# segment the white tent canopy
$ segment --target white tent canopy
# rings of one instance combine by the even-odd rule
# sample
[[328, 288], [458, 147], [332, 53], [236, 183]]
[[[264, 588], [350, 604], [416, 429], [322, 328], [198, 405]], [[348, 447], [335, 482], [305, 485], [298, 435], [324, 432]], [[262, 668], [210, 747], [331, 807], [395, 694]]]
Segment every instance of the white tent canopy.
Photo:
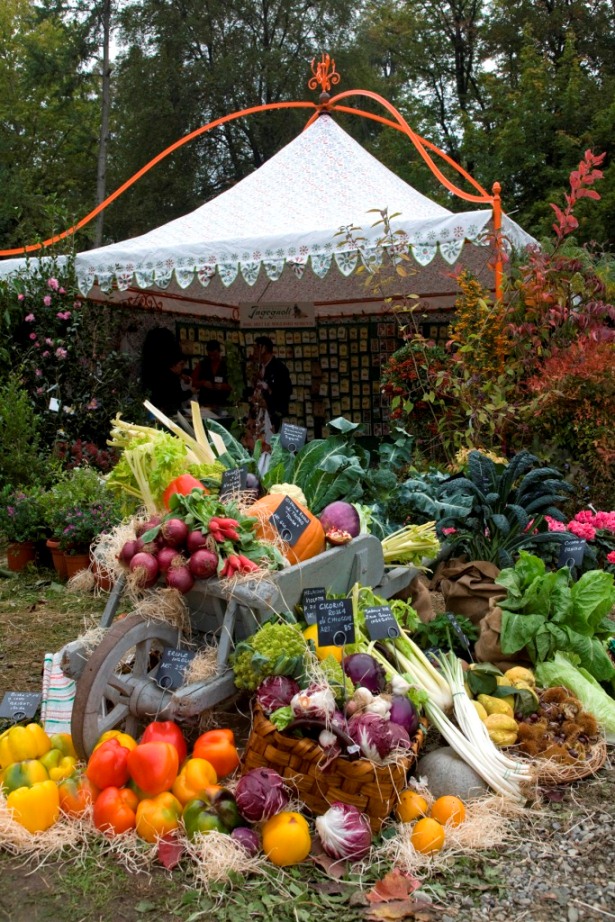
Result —
[[[310, 300], [322, 305], [356, 301], [365, 296], [364, 283], [354, 273], [359, 261], [378, 264], [383, 258], [382, 225], [372, 227], [378, 217], [372, 209], [388, 209], [396, 235], [396, 246], [383, 248], [393, 260], [406, 252], [422, 270], [410, 286], [418, 293], [440, 294], [451, 291], [451, 266], [460, 259], [489, 285], [487, 236], [492, 229], [491, 209], [453, 213], [416, 191], [363, 149], [328, 115], [323, 115], [249, 177], [194, 211], [138, 237], [78, 254], [75, 262], [78, 285], [83, 295], [94, 294], [109, 300], [125, 301], [128, 293], [139, 289], [157, 292], [172, 300], [173, 308], [200, 314], [207, 304], [232, 307], [246, 301]], [[515, 249], [536, 242], [506, 215], [502, 227], [507, 242]], [[0, 276], [24, 264], [22, 259], [0, 263]]]

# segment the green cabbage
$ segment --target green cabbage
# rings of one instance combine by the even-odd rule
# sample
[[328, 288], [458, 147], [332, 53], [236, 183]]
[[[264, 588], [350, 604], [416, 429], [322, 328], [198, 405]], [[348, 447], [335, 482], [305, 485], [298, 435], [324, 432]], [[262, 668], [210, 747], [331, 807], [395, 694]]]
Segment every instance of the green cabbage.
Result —
[[535, 673], [539, 684], [545, 687], [549, 687], [561, 685], [569, 689], [580, 701], [587, 712], [593, 715], [603, 729], [608, 743], [615, 744], [615, 701], [591, 675], [588, 671], [576, 665], [574, 661], [579, 662], [579, 658], [575, 654], [570, 655], [557, 651], [552, 660], [542, 663], [536, 667]]

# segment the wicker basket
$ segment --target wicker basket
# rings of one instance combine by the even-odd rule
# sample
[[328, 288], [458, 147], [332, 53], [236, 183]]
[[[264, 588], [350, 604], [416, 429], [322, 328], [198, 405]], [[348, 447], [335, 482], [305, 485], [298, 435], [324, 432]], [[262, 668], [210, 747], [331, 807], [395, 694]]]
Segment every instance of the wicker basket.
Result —
[[592, 746], [586, 759], [574, 764], [563, 764], [551, 759], [541, 759], [536, 757], [531, 761], [536, 773], [536, 784], [547, 786], [570, 783], [595, 775], [604, 766], [607, 756], [607, 747], [605, 739], [601, 737], [597, 743]]
[[406, 786], [407, 773], [415, 762], [424, 738], [423, 730], [419, 730], [412, 742], [412, 747], [404, 757], [391, 765], [380, 766], [366, 759], [350, 760], [339, 756], [324, 771], [319, 767], [323, 760], [323, 751], [317, 742], [307, 737], [297, 738], [280, 733], [257, 706], [253, 714], [252, 729], [244, 756], [242, 768], [243, 773], [255, 768], [268, 767], [274, 769], [287, 780], [305, 806], [315, 815], [323, 814], [332, 802], [338, 801], [355, 806], [369, 818], [372, 832], [377, 833], [393, 809], [401, 792]]

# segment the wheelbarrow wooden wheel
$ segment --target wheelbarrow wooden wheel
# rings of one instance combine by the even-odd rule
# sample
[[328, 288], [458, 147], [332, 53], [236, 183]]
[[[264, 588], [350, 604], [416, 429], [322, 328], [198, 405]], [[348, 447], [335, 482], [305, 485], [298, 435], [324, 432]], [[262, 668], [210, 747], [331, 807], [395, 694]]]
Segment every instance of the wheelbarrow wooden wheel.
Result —
[[77, 684], [71, 720], [71, 735], [80, 758], [88, 758], [101, 734], [109, 730], [118, 729], [136, 736], [141, 725], [156, 716], [134, 713], [134, 704], [131, 710], [131, 700], [139, 686], [151, 686], [164, 648], [177, 646], [180, 632], [175, 626], [162, 622], [148, 621], [135, 613], [113, 624], [89, 659]]

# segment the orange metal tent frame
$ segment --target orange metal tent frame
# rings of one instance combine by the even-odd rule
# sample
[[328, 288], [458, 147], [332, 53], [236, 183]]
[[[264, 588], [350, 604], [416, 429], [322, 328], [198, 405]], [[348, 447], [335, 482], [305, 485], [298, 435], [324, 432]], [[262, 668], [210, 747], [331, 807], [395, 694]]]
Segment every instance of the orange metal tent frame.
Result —
[[[368, 90], [349, 90], [331, 97], [328, 92], [332, 85], [339, 83], [340, 77], [335, 68], [335, 61], [324, 52], [319, 62], [311, 61], [313, 77], [307, 82], [310, 89], [322, 88], [319, 103], [304, 101], [270, 103], [247, 108], [215, 120], [195, 130], [169, 146], [150, 161], [84, 217], [70, 228], [42, 242], [13, 249], [0, 250], [0, 257], [21, 256], [36, 252], [71, 236], [86, 225], [158, 163], [185, 144], [208, 131], [239, 118], [260, 112], [289, 108], [306, 108], [314, 110], [305, 127], [309, 127], [321, 113], [337, 111], [370, 119], [402, 132], [408, 137], [431, 171], [445, 188], [460, 198], [468, 202], [491, 205], [493, 213], [493, 231], [496, 248], [496, 257], [494, 263], [494, 285], [496, 298], [501, 299], [503, 264], [500, 247], [502, 214], [500, 193], [501, 189], [500, 183], [494, 182], [491, 195], [461, 166], [435, 145], [414, 132], [400, 113], [393, 105], [378, 94]], [[339, 104], [342, 100], [357, 96], [372, 99], [381, 105], [392, 115], [391, 119], [363, 110]], [[430, 155], [431, 151], [456, 170], [479, 194], [472, 194], [461, 189], [449, 180], [441, 171]]]

